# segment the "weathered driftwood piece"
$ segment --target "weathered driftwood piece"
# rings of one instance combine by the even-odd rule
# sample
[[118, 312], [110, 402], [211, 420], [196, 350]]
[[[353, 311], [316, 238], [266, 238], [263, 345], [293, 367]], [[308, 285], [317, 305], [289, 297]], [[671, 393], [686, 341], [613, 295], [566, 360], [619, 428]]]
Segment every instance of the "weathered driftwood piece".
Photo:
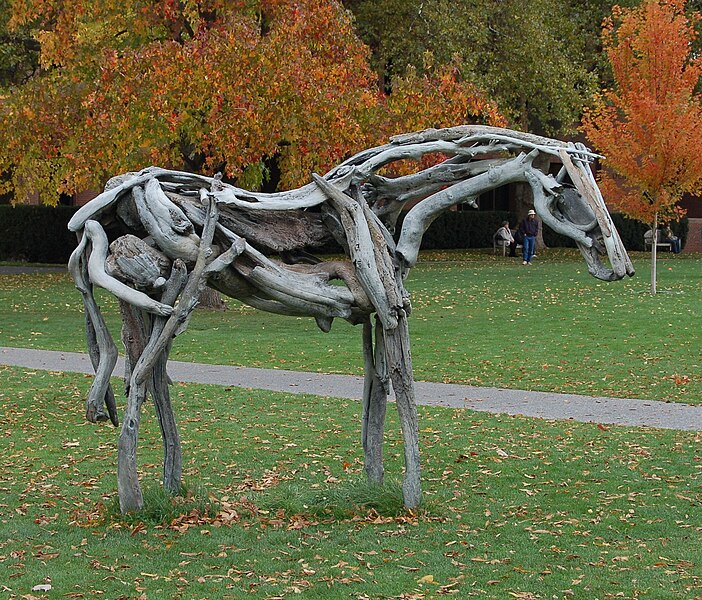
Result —
[[[136, 453], [141, 407], [148, 394], [153, 399], [164, 442], [164, 486], [175, 494], [181, 487], [182, 460], [180, 442], [168, 391], [167, 360], [173, 338], [184, 330], [205, 285], [259, 309], [282, 314], [313, 317], [324, 332], [329, 330], [335, 317], [362, 326], [365, 381], [362, 403], [362, 442], [367, 478], [376, 483], [384, 481], [383, 438], [388, 394], [395, 393], [405, 449], [404, 502], [411, 509], [421, 502], [420, 458], [408, 321], [411, 305], [403, 280], [416, 262], [423, 233], [441, 213], [460, 203], [474, 205], [483, 192], [517, 181], [531, 186], [535, 210], [548, 226], [576, 241], [592, 275], [614, 281], [634, 272], [594, 180], [589, 164], [596, 156], [583, 146], [509, 130], [482, 126], [462, 126], [396, 136], [387, 145], [363, 151], [299, 189], [270, 194], [247, 191], [206, 176], [152, 167], [112, 178], [101, 195], [77, 211], [68, 226], [79, 235], [79, 244], [68, 266], [85, 303], [88, 344], [96, 375], [85, 407], [89, 420], [110, 419], [117, 426], [116, 406], [109, 381], [116, 359], [117, 351], [91, 292], [95, 283], [119, 297], [123, 323], [122, 338], [126, 351], [126, 404], [118, 446], [118, 489], [122, 511], [138, 510], [144, 504], [137, 475]], [[442, 153], [446, 159], [409, 175], [394, 177], [378, 171], [404, 159], [417, 159]], [[335, 239], [346, 253], [346, 260], [325, 261], [309, 252]], [[123, 234], [110, 244], [102, 224], [120, 224]], [[392, 235], [400, 209], [411, 203], [396, 243]], [[557, 177], [547, 175], [549, 160], [559, 160], [563, 166]], [[599, 260], [606, 253], [609, 267]]]
[[82, 296], [86, 315], [86, 336], [89, 355], [96, 375], [86, 400], [86, 419], [92, 422], [110, 419], [114, 425], [118, 425], [115, 397], [110, 382], [110, 377], [116, 363], [118, 355], [116, 347], [110, 335], [99, 308], [93, 296], [92, 287], [89, 278], [87, 260], [83, 257], [87, 247], [88, 235], [84, 232], [76, 249], [69, 258], [68, 269], [72, 276], [76, 285]]
[[384, 478], [383, 449], [384, 427], [387, 404], [387, 398], [390, 392], [383, 329], [381, 324], [377, 320], [375, 330], [375, 347], [373, 341], [373, 328], [369, 317], [363, 326], [364, 382], [364, 386], [362, 402], [362, 445], [365, 457], [364, 466], [368, 478], [372, 483], [382, 484]]

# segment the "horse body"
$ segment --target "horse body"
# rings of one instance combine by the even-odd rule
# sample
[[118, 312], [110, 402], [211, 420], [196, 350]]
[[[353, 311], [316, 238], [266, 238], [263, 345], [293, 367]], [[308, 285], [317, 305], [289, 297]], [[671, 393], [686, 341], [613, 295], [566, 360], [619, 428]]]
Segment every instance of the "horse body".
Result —
[[[220, 179], [154, 167], [112, 179], [103, 193], [80, 209], [68, 224], [81, 240], [68, 265], [85, 302], [89, 349], [97, 374], [87, 400], [87, 418], [119, 423], [109, 379], [117, 353], [92, 294], [92, 283], [108, 289], [119, 298], [123, 317], [122, 337], [127, 354], [127, 402], [119, 443], [118, 486], [122, 511], [140, 509], [143, 502], [136, 472], [136, 446], [141, 405], [149, 392], [154, 400], [164, 439], [164, 485], [174, 491], [180, 490], [180, 444], [170, 403], [166, 363], [173, 337], [185, 328], [202, 289], [207, 285], [256, 308], [283, 314], [314, 317], [322, 331], [328, 331], [335, 317], [362, 325], [365, 372], [362, 436], [366, 473], [376, 483], [383, 480], [382, 443], [387, 396], [392, 382], [403, 431], [406, 470], [403, 486], [405, 504], [412, 509], [421, 502], [418, 432], [407, 320], [412, 305], [402, 282], [417, 259], [422, 235], [439, 214], [459, 203], [473, 203], [481, 193], [512, 182], [529, 184], [538, 216], [553, 229], [575, 240], [593, 276], [612, 281], [635, 272], [593, 178], [589, 163], [595, 156], [584, 147], [513, 131], [483, 126], [463, 126], [397, 136], [389, 144], [359, 153], [300, 189], [272, 194], [254, 193], [222, 183]], [[398, 162], [440, 153], [446, 160], [411, 174], [391, 177], [378, 172]], [[311, 252], [334, 241], [343, 247], [347, 260], [322, 261]], [[391, 234], [400, 211], [409, 201], [414, 203], [404, 219], [397, 244]], [[554, 157], [564, 166], [556, 178], [541, 170]], [[609, 266], [600, 260], [606, 254]]]

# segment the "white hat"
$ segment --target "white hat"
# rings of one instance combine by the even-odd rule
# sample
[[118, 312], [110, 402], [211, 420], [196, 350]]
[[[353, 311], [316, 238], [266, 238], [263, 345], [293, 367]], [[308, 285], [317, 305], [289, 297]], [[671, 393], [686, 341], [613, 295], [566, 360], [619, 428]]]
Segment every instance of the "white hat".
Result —
[[528, 215], [534, 215], [536, 214], [534, 210], [529, 210], [527, 214]]

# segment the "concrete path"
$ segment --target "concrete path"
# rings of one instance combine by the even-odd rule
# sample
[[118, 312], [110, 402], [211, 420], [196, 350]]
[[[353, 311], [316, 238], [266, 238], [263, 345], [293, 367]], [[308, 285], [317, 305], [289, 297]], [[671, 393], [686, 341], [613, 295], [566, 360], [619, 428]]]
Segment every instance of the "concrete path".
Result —
[[0, 265], [0, 275], [34, 274], [39, 273], [62, 272], [67, 272], [67, 266], [44, 266], [22, 265], [14, 266]]
[[[702, 407], [656, 401], [581, 396], [577, 395], [525, 391], [423, 382], [416, 382], [417, 403], [423, 405], [470, 409], [478, 411], [552, 419], [559, 419], [639, 427], [650, 427], [702, 432]], [[169, 361], [169, 375], [175, 381], [211, 384], [354, 399], [361, 399], [364, 380], [359, 377], [278, 370], [261, 369]], [[50, 371], [64, 371], [93, 374], [93, 370], [87, 354], [0, 347], [0, 364]], [[121, 376], [124, 370], [121, 358], [114, 375]]]

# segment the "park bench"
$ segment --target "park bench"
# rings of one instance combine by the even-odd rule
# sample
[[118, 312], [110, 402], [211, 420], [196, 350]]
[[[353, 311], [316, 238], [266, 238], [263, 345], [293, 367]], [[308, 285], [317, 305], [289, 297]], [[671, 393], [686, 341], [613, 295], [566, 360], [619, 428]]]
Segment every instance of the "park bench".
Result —
[[[656, 245], [657, 249], [672, 251], [672, 246], [670, 242], [661, 242], [661, 231], [657, 229], [656, 234]], [[653, 236], [651, 230], [649, 230], [644, 233], [644, 245], [646, 251], [650, 251], [652, 246], [652, 240]]]
[[[493, 236], [493, 253], [497, 252], [498, 248], [502, 248], [502, 255], [506, 257], [506, 252], [509, 245], [508, 241], [498, 237], [496, 232]], [[517, 243], [515, 248], [522, 248], [522, 244]]]

